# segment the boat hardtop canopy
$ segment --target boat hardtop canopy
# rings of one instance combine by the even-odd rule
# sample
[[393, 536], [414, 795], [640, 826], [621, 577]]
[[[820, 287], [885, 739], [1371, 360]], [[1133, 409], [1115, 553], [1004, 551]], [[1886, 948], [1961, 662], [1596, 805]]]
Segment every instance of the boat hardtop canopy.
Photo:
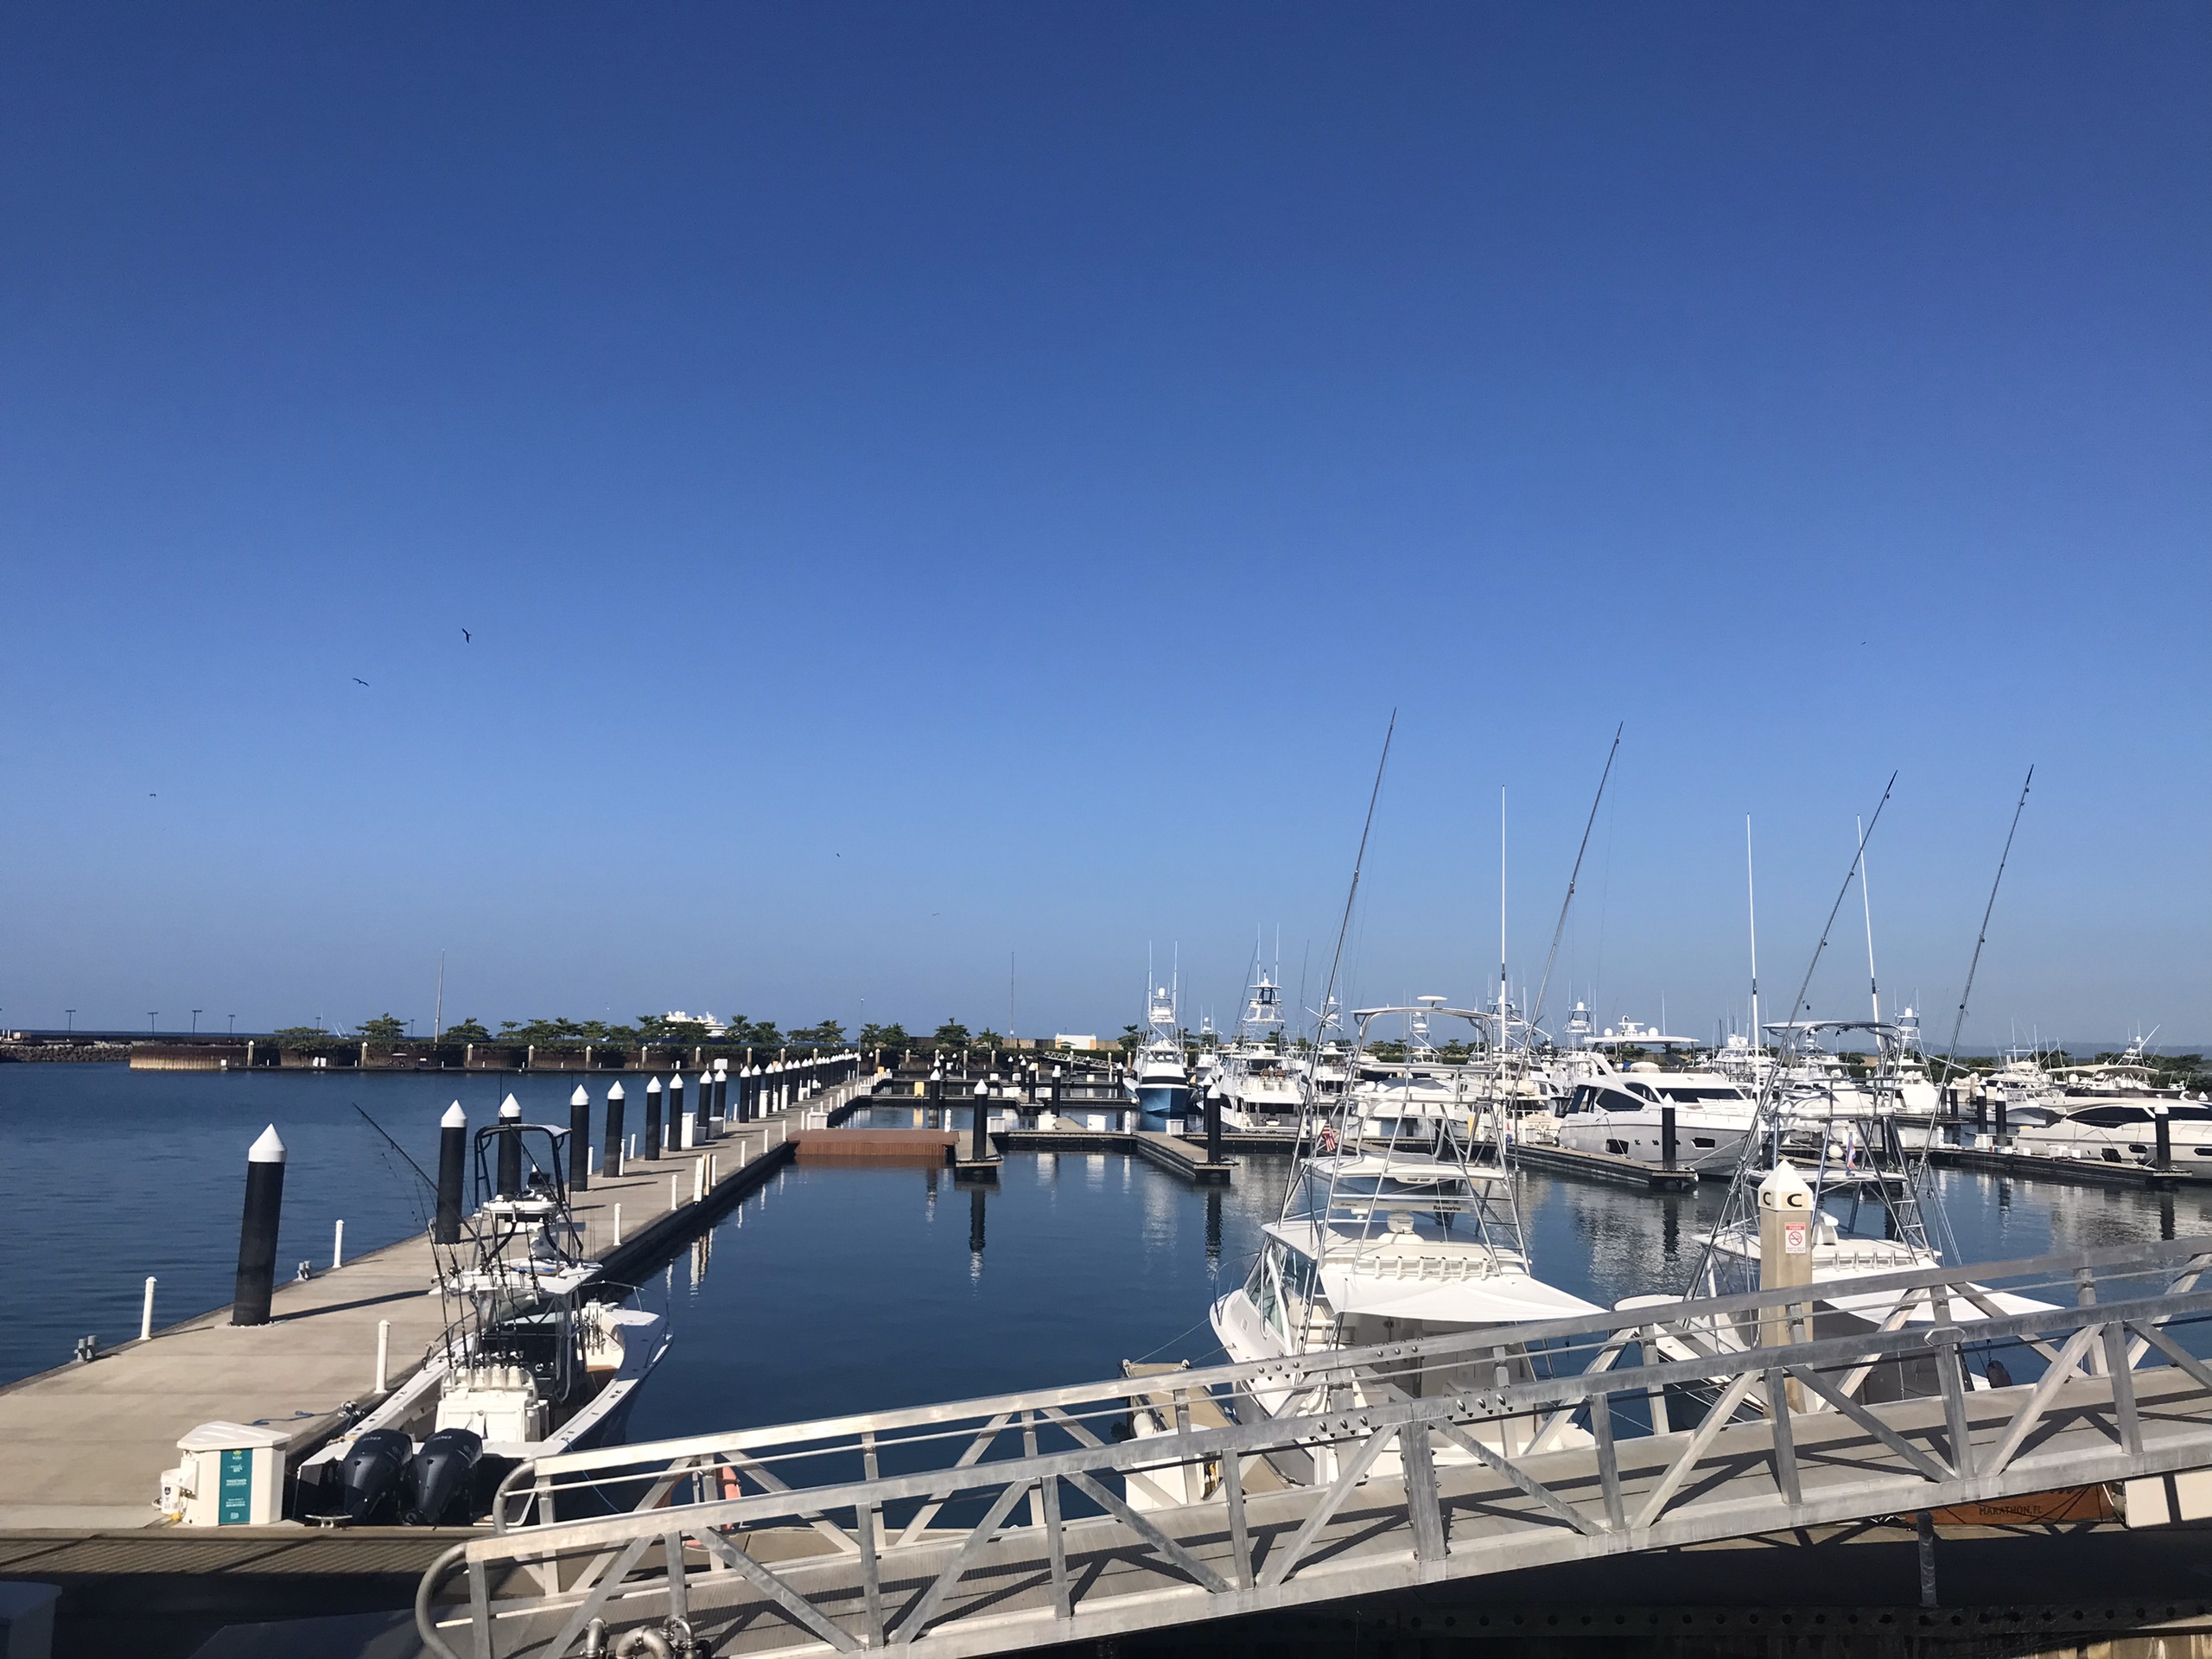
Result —
[[1457, 1325], [1503, 1325], [1567, 1319], [1599, 1310], [1592, 1304], [1533, 1277], [1518, 1253], [1492, 1248], [1471, 1239], [1445, 1244], [1408, 1235], [1381, 1234], [1352, 1244], [1332, 1242], [1319, 1251], [1311, 1224], [1289, 1222], [1269, 1224], [1264, 1230], [1316, 1265], [1320, 1287], [1335, 1313], [1428, 1321]]
[[1434, 1188], [1478, 1182], [1489, 1183], [1505, 1179], [1506, 1172], [1499, 1168], [1465, 1165], [1426, 1154], [1353, 1151], [1309, 1157], [1305, 1162], [1307, 1177], [1325, 1181], [1333, 1179], [1342, 1190], [1344, 1182], [1376, 1182], [1374, 1188], [1363, 1187], [1354, 1195], [1362, 1200], [1388, 1196], [1391, 1184], [1407, 1188], [1422, 1207], [1435, 1204]]

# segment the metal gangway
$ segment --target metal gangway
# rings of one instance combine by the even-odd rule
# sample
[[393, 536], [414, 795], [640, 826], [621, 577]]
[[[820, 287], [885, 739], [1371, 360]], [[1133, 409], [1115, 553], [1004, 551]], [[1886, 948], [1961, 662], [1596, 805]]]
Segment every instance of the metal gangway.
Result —
[[613, 1653], [617, 1648], [775, 1656], [894, 1649], [927, 1656], [998, 1653], [1567, 1562], [2212, 1467], [2212, 1237], [1850, 1280], [1851, 1334], [1832, 1335], [1842, 1287], [1830, 1284], [1644, 1306], [1560, 1321], [569, 1454], [520, 1465], [501, 1484], [490, 1527], [443, 1554], [419, 1587], [416, 1623], [430, 1650], [460, 1659]]

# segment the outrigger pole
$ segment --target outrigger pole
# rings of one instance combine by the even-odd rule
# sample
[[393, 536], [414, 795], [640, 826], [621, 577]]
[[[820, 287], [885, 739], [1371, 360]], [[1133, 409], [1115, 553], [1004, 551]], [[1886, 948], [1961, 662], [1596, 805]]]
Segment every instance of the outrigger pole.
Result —
[[1538, 991], [1528, 1018], [1532, 1041], [1563, 934], [1587, 845], [1624, 729], [1624, 721], [1618, 725], [1578, 851]]

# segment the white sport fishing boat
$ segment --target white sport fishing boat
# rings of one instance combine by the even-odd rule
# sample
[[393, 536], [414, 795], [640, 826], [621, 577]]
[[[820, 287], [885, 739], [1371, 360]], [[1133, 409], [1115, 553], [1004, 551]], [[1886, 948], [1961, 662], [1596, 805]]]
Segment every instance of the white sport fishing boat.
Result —
[[1219, 1100], [1223, 1123], [1240, 1129], [1295, 1125], [1303, 1109], [1304, 1090], [1294, 1062], [1285, 1051], [1285, 1023], [1279, 986], [1265, 969], [1257, 972], [1232, 1040], [1220, 1048], [1200, 1094], [1209, 1091]]
[[[1596, 1311], [1591, 1304], [1535, 1276], [1498, 1122], [1479, 1102], [1470, 1118], [1434, 1117], [1408, 1134], [1409, 1119], [1395, 1118], [1379, 1134], [1353, 1101], [1353, 1090], [1328, 1108], [1308, 1107], [1305, 1154], [1245, 1281], [1213, 1304], [1210, 1322], [1228, 1357], [1238, 1363], [1554, 1320]], [[1495, 1376], [1492, 1350], [1480, 1362], [1458, 1361], [1402, 1371], [1389, 1386], [1417, 1396], [1478, 1385]], [[1287, 1382], [1249, 1389], [1234, 1402], [1240, 1419], [1311, 1410], [1314, 1402]], [[1532, 1420], [1482, 1425], [1478, 1432], [1485, 1443], [1509, 1452], [1524, 1451], [1537, 1426]], [[1319, 1446], [1278, 1471], [1297, 1482], [1334, 1478], [1334, 1452]], [[1349, 1068], [1357, 1075], [1373, 1020], [1415, 1009], [1361, 1010]], [[1552, 1446], [1588, 1446], [1587, 1431], [1561, 1423], [1551, 1428]], [[1522, 1351], [1507, 1362], [1530, 1376], [1541, 1357]], [[1378, 1477], [1397, 1471], [1395, 1451], [1375, 1464]], [[1432, 1007], [1424, 1010], [1481, 1021], [1483, 1014]], [[1469, 1453], [1443, 1447], [1439, 1461], [1465, 1459]]]
[[474, 1211], [463, 1221], [461, 1243], [441, 1254], [439, 1291], [448, 1322], [417, 1372], [346, 1433], [302, 1464], [297, 1508], [305, 1518], [336, 1524], [468, 1524], [483, 1515], [499, 1478], [519, 1462], [618, 1440], [638, 1389], [667, 1351], [667, 1316], [641, 1306], [637, 1290], [604, 1281], [596, 1262], [582, 1258], [564, 1178], [569, 1130], [505, 1119], [474, 1136]]
[[1174, 988], [1154, 988], [1148, 1000], [1147, 1035], [1131, 1060], [1123, 1080], [1124, 1090], [1139, 1115], [1141, 1128], [1157, 1130], [1189, 1116], [1191, 1092]]
[[[1980, 1290], [1938, 1306], [1915, 1294], [1853, 1293], [1853, 1281], [1942, 1265], [1957, 1249], [1931, 1185], [1924, 1147], [1909, 1148], [1898, 1131], [1894, 1071], [1885, 1065], [1851, 1095], [1831, 1097], [1805, 1162], [1793, 1163], [1789, 1147], [1802, 1144], [1808, 1120], [1788, 1116], [1778, 1090], [1792, 1068], [1784, 1061], [1758, 1102], [1753, 1131], [1742, 1141], [1729, 1189], [1687, 1294], [1693, 1297], [1731, 1294], [1758, 1288], [1763, 1274], [1760, 1192], [1780, 1196], [1805, 1217], [1801, 1245], [1808, 1269], [1815, 1329], [1823, 1335], [1855, 1334], [1929, 1323], [1961, 1323], [2035, 1310], [2043, 1305], [2005, 1292]], [[1758, 1345], [1762, 1337], [1754, 1325], [1723, 1324], [1692, 1333], [1660, 1333], [1656, 1345], [1669, 1359], [1688, 1359], [1710, 1352]], [[1936, 1386], [1932, 1370], [1925, 1365], [1916, 1370], [1885, 1367], [1867, 1383], [1864, 1399], [1928, 1393]], [[1677, 1298], [1638, 1295], [1620, 1301], [1618, 1307], [1663, 1309]]]

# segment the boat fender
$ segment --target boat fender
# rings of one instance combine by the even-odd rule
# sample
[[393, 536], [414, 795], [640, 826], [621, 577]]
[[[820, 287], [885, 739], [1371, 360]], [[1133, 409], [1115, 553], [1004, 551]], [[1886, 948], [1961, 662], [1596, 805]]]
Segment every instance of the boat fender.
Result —
[[439, 1525], [454, 1518], [454, 1510], [466, 1511], [474, 1470], [482, 1454], [482, 1440], [474, 1430], [448, 1427], [433, 1433], [406, 1466], [402, 1498], [402, 1522], [410, 1526]]
[[359, 1436], [344, 1459], [339, 1472], [340, 1497], [346, 1521], [356, 1525], [389, 1524], [392, 1521], [402, 1474], [415, 1450], [410, 1438], [404, 1432], [386, 1428], [370, 1431]]

